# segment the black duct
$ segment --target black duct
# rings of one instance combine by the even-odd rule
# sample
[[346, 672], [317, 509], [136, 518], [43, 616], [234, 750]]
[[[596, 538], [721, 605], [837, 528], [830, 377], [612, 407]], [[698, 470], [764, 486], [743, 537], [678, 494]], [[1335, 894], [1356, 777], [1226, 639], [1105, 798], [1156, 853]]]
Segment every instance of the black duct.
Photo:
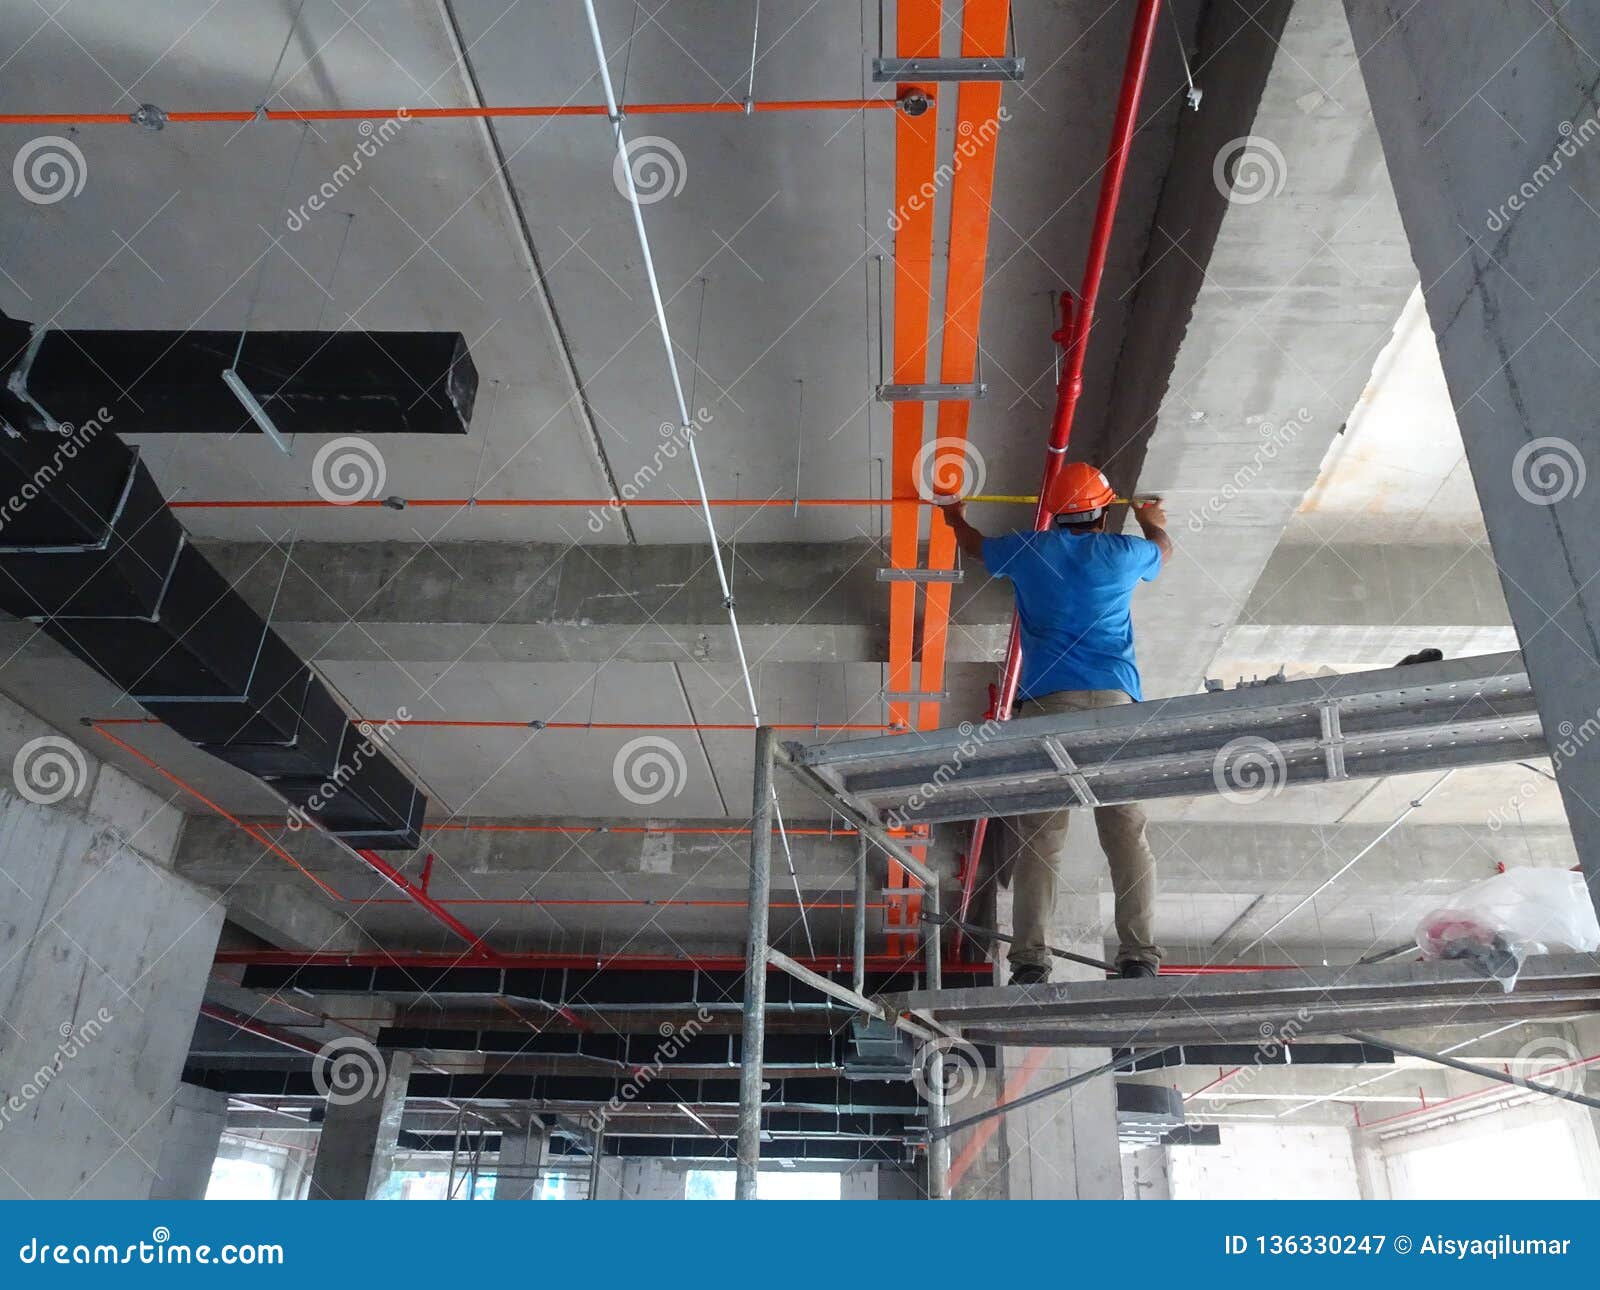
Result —
[[114, 417], [118, 433], [255, 433], [259, 429], [220, 377], [231, 366], [284, 434], [467, 434], [479, 379], [462, 335], [451, 332], [330, 332], [251, 331], [238, 358], [240, 332], [36, 329], [0, 314], [0, 419], [23, 431], [51, 431], [55, 424], [83, 425], [92, 419]]
[[353, 720], [315, 673], [238, 594], [190, 541], [134, 449], [90, 421], [69, 432], [0, 433], [0, 609], [33, 622], [192, 743], [270, 784], [308, 821], [357, 848], [410, 851], [418, 846], [427, 797], [385, 751], [382, 735]]

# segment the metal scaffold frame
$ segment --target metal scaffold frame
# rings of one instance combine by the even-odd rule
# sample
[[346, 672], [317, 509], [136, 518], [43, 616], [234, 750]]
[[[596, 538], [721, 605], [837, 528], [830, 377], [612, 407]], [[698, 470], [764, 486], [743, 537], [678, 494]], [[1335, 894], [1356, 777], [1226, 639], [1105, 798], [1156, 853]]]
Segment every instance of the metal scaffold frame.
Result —
[[[754, 1199], [760, 1158], [766, 972], [771, 967], [914, 1037], [926, 1079], [928, 1195], [948, 1199], [949, 1139], [955, 1131], [1009, 1109], [1013, 1102], [952, 1125], [941, 1095], [945, 1046], [954, 1038], [986, 1045], [1152, 1048], [1278, 1033], [1343, 1035], [1380, 1045], [1372, 1030], [1467, 1021], [1561, 1019], [1600, 1012], [1600, 955], [1578, 954], [1529, 959], [1512, 991], [1474, 962], [1372, 963], [1254, 973], [1224, 978], [1184, 977], [945, 990], [942, 979], [940, 891], [937, 876], [904, 839], [905, 818], [963, 819], [995, 812], [1093, 808], [1104, 801], [1229, 791], [1225, 774], [1195, 774], [1242, 740], [1284, 742], [1283, 785], [1539, 757], [1546, 747], [1519, 654], [1507, 654], [1212, 693], [1109, 710], [1132, 724], [1107, 733], [1105, 711], [1076, 712], [1006, 723], [983, 758], [972, 753], [970, 727], [809, 746], [782, 742], [770, 725], [756, 736], [738, 1152], [738, 1197]], [[821, 976], [768, 944], [776, 767], [781, 765], [848, 822], [861, 840], [856, 874], [853, 989]], [[874, 846], [924, 885], [920, 935], [925, 981], [923, 989], [873, 998], [864, 994], [867, 847]], [[1392, 1050], [1502, 1080], [1500, 1073], [1396, 1044]], [[941, 800], [937, 812], [907, 811], [908, 794]], [[1531, 1090], [1600, 1107], [1600, 1101], [1514, 1080]], [[1139, 1058], [1132, 1053], [1073, 1081], [1113, 1071]], [[1030, 1093], [1027, 1101], [1059, 1091], [1063, 1085]]]

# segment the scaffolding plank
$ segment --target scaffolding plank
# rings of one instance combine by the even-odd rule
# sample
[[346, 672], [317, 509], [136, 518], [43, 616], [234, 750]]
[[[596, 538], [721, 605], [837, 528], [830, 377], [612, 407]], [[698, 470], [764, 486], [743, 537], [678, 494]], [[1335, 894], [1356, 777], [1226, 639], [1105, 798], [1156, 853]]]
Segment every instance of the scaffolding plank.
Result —
[[1564, 1018], [1600, 1013], [1600, 954], [1574, 954], [1530, 958], [1510, 993], [1472, 964], [1461, 962], [1398, 963], [1199, 976], [1185, 976], [915, 992], [879, 997], [884, 1007], [958, 1028], [968, 1041], [1019, 1046], [1151, 1047], [1178, 1044], [1275, 1040], [1412, 1026]]
[[791, 764], [827, 785], [857, 809], [890, 824], [929, 823], [1182, 796], [1229, 795], [1248, 802], [1289, 787], [1544, 756], [1546, 745], [1522, 656], [1515, 652], [1169, 698], [1116, 707], [822, 744], [785, 746]]

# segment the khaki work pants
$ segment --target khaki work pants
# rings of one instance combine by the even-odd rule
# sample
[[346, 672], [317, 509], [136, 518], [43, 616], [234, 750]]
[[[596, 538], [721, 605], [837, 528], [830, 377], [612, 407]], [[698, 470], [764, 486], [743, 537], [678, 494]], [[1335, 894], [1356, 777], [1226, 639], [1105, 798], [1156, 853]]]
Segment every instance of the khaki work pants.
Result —
[[[1158, 965], [1162, 950], [1154, 943], [1153, 924], [1157, 885], [1155, 860], [1146, 839], [1146, 816], [1137, 804], [1095, 807], [1095, 822], [1112, 877], [1119, 965], [1132, 959]], [[1052, 959], [1045, 947], [1056, 903], [1060, 865], [1073, 810], [1018, 816], [1012, 823], [1020, 835], [1015, 864], [1013, 927], [1014, 942], [1008, 955], [1012, 966], [1051, 967]], [[1132, 703], [1131, 697], [1119, 690], [1060, 691], [1019, 703], [1016, 716], [1029, 717]]]

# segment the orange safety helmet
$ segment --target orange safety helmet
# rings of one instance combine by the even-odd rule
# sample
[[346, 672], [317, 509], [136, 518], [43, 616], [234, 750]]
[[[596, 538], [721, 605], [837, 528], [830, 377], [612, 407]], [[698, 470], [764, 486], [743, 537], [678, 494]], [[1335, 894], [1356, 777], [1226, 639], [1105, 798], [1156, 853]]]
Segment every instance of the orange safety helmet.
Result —
[[1052, 481], [1044, 497], [1045, 509], [1053, 514], [1056, 523], [1088, 523], [1098, 518], [1105, 508], [1116, 500], [1114, 491], [1103, 472], [1085, 462], [1072, 462], [1064, 465]]

